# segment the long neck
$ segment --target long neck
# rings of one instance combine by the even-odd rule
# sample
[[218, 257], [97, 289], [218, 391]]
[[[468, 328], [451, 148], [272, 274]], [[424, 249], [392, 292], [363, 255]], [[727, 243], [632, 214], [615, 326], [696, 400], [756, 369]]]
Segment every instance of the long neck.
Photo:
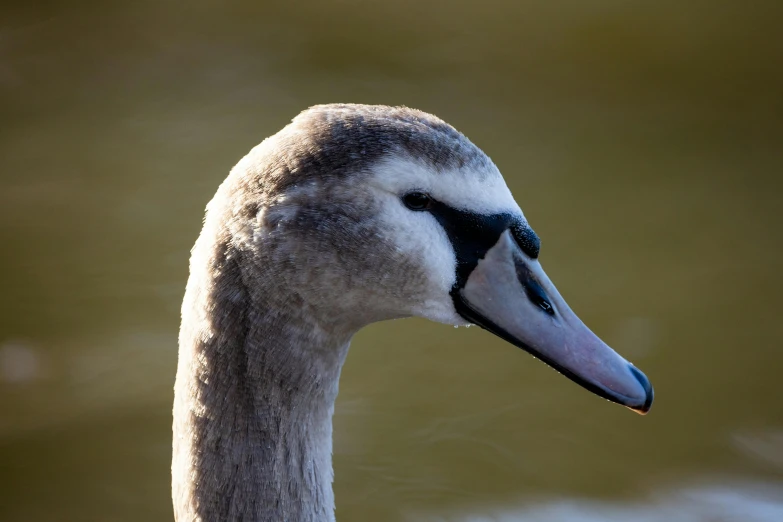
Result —
[[332, 417], [340, 373], [351, 336], [329, 334], [298, 315], [290, 302], [268, 299], [275, 291], [256, 281], [252, 293], [244, 283], [239, 260], [220, 251], [200, 266], [193, 260], [183, 310], [178, 369], [175, 388], [172, 473], [175, 516], [178, 521], [334, 521], [334, 498], [332, 488]]

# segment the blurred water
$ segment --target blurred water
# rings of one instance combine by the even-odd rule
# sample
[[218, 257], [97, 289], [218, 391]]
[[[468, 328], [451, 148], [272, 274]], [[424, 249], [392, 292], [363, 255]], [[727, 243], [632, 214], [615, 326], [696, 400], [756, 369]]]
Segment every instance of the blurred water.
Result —
[[187, 274], [187, 256], [200, 227], [203, 208], [232, 165], [249, 149], [310, 104], [334, 101], [405, 104], [435, 113], [459, 128], [493, 157], [543, 242], [542, 262], [570, 303], [592, 329], [643, 369], [656, 385], [656, 408], [644, 419], [596, 398], [480, 329], [453, 329], [416, 320], [373, 326], [357, 335], [344, 371], [335, 420], [335, 484], [339, 520], [407, 520], [411, 516], [453, 520], [781, 520], [783, 406], [778, 381], [783, 367], [781, 189], [783, 121], [783, 41], [779, 29], [783, 12], [780, 2], [589, 2], [353, 2], [133, 2], [122, 6], [83, 1], [3, 4], [0, 8], [0, 434], [0, 520], [169, 520], [170, 413], [179, 306]]
[[695, 486], [673, 491], [659, 492], [650, 499], [640, 501], [608, 502], [577, 500], [558, 500], [547, 502], [531, 502], [532, 506], [514, 509], [498, 509], [493, 507], [474, 515], [462, 515], [451, 517], [416, 515], [409, 520], [484, 522], [509, 522], [521, 520], [535, 522], [631, 522], [736, 522], [777, 522], [783, 519], [783, 489], [765, 484], [734, 483], [729, 485]]

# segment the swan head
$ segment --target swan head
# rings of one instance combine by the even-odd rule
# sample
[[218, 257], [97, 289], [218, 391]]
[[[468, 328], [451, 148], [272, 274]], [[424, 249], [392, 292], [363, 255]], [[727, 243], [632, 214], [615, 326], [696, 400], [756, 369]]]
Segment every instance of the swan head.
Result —
[[288, 126], [256, 147], [238, 164], [211, 204], [208, 214], [220, 213], [228, 224], [228, 237], [243, 256], [243, 278], [250, 287], [269, 289], [270, 278], [285, 302], [326, 329], [356, 329], [375, 321], [412, 316], [455, 325], [476, 324], [534, 355], [594, 393], [644, 414], [649, 410], [654, 396], [648, 378], [594, 335], [570, 309], [539, 264], [540, 242], [493, 162], [463, 135], [437, 117], [413, 109], [344, 104], [316, 106], [301, 113]]

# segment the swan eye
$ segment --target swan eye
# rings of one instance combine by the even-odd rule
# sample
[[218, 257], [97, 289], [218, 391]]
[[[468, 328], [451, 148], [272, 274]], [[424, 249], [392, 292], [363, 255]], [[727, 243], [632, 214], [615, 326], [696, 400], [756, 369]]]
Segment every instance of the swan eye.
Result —
[[431, 197], [425, 193], [419, 192], [412, 192], [405, 195], [402, 199], [407, 208], [417, 211], [426, 210], [430, 208], [432, 201]]

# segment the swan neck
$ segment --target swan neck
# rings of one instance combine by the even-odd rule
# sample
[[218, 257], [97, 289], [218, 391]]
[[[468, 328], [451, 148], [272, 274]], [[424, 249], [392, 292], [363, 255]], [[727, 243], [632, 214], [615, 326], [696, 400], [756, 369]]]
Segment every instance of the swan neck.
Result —
[[332, 489], [332, 418], [341, 368], [347, 352], [350, 335], [333, 335], [281, 303], [272, 303], [263, 295], [275, 295], [275, 291], [255, 283], [251, 294], [243, 283], [238, 264], [225, 260], [220, 269], [205, 272], [218, 275], [206, 282], [192, 271], [184, 302], [174, 408], [172, 477], [175, 514], [178, 521], [215, 521], [219, 520], [324, 522], [334, 520], [334, 497]]

